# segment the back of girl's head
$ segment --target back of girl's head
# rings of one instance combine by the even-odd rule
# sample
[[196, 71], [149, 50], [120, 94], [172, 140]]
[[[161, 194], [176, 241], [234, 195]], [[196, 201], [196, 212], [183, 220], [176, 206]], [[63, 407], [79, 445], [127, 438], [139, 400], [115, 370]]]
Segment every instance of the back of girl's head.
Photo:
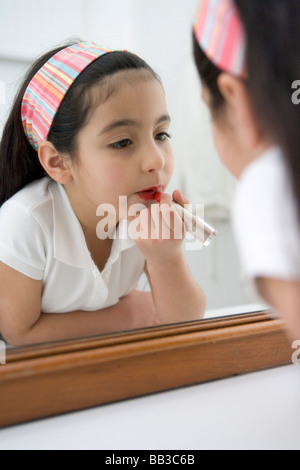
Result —
[[300, 77], [300, 30], [299, 26], [300, 10], [300, 4], [298, 0], [266, 0], [262, 1], [254, 0], [247, 2], [240, 0], [235, 0], [239, 12], [245, 28], [248, 39], [247, 58], [247, 66], [249, 74], [249, 90], [255, 101], [256, 107], [272, 137], [276, 138], [280, 137], [281, 142], [288, 140], [287, 135], [289, 128], [294, 127], [299, 135], [299, 127], [300, 109], [292, 103], [292, 83]]
[[[248, 76], [245, 82], [259, 117], [267, 133], [283, 150], [293, 182], [293, 188], [298, 204], [300, 218], [300, 187], [299, 183], [300, 167], [300, 157], [299, 153], [300, 143], [300, 108], [292, 104], [292, 84], [295, 80], [300, 79], [300, 30], [299, 26], [300, 10], [300, 2], [296, 0], [253, 0], [249, 1], [241, 0], [233, 0], [242, 21], [247, 40], [246, 59]], [[194, 33], [194, 56], [200, 76], [211, 95], [213, 111], [217, 112], [221, 108], [224, 101], [218, 89], [217, 80], [222, 71], [211, 62], [200, 47]]]
[[200, 77], [204, 84], [207, 88], [210, 94], [212, 111], [214, 113], [218, 112], [224, 102], [223, 96], [221, 94], [218, 85], [218, 78], [222, 72], [207, 56], [199, 45], [196, 37], [193, 31], [193, 39], [194, 57], [195, 61]]
[[[128, 71], [140, 71], [145, 79], [153, 78], [159, 80], [159, 78], [149, 65], [136, 55], [129, 52], [118, 51], [104, 55], [93, 62], [79, 75], [66, 94], [55, 116], [49, 132], [48, 139], [54, 146], [59, 153], [66, 154], [76, 160], [77, 138], [79, 132], [87, 122], [93, 108], [105, 100], [116, 90], [111, 78], [118, 73]], [[39, 161], [37, 153], [29, 142], [24, 132], [21, 116], [21, 110], [22, 102], [26, 89], [33, 78], [46, 62], [58, 52], [75, 43], [73, 42], [43, 55], [30, 69], [16, 97], [9, 116], [3, 131], [0, 147], [0, 207], [19, 190], [29, 183], [45, 176], [45, 172]], [[98, 96], [100, 100], [95, 103], [95, 91], [100, 84]]]

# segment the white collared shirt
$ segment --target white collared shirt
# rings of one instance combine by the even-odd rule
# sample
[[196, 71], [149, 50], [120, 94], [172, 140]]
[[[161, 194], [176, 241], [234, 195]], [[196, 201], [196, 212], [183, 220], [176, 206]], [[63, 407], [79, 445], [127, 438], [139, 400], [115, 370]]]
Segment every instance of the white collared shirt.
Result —
[[48, 178], [44, 178], [30, 184], [16, 194], [0, 208], [0, 261], [30, 278], [43, 281], [43, 289], [40, 309], [44, 313], [63, 313], [77, 311], [96, 311], [114, 305], [135, 287], [144, 271], [145, 259], [128, 234], [128, 221], [120, 220], [113, 242], [111, 253], [104, 269], [101, 273], [95, 264], [88, 249], [82, 228], [72, 208], [64, 187]]
[[239, 182], [233, 208], [233, 224], [245, 274], [248, 278], [253, 280], [258, 277], [267, 277], [286, 280], [300, 280], [300, 229], [296, 202], [292, 189], [292, 182], [281, 149], [276, 146], [267, 151], [246, 168]]

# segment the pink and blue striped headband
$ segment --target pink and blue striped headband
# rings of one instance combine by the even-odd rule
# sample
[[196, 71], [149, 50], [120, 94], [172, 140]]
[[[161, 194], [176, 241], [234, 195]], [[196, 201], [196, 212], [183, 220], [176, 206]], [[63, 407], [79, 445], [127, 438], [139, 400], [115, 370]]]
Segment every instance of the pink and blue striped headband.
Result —
[[86, 42], [73, 45], [62, 50], [56, 54], [38, 71], [29, 84], [24, 95], [21, 108], [21, 114], [23, 127], [26, 135], [33, 148], [38, 151], [40, 144], [47, 139], [52, 124], [55, 116], [67, 92], [78, 76], [93, 62], [100, 57], [104, 55], [115, 51], [104, 49], [91, 42]]
[[233, 0], [201, 0], [200, 8], [194, 30], [196, 38], [200, 46], [209, 59], [219, 68], [238, 77], [245, 78], [247, 74], [246, 69], [246, 40], [243, 26], [237, 10], [234, 4]]

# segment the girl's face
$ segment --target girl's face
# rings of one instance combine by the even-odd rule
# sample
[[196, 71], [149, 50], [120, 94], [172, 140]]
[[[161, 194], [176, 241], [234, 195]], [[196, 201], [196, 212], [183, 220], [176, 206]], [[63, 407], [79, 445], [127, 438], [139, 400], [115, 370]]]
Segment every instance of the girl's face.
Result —
[[239, 169], [239, 162], [241, 159], [240, 149], [238, 147], [236, 139], [236, 135], [228, 120], [226, 113], [226, 109], [222, 110], [221, 114], [214, 118], [214, 112], [212, 108], [210, 93], [202, 82], [202, 97], [210, 112], [212, 117], [211, 119], [211, 123], [214, 141], [216, 149], [223, 163], [233, 175], [237, 177], [240, 172]]
[[248, 90], [243, 81], [227, 74], [223, 74], [219, 80], [218, 84], [223, 96], [225, 96], [224, 102], [221, 109], [216, 112], [212, 107], [210, 93], [203, 83], [203, 99], [210, 110], [212, 118], [212, 128], [215, 145], [222, 161], [232, 174], [239, 179], [247, 166], [251, 163], [275, 143], [266, 134], [256, 112]]
[[150, 188], [157, 187], [164, 193], [169, 183], [174, 169], [174, 158], [169, 135], [170, 119], [167, 108], [164, 90], [157, 80], [139, 72], [121, 72], [111, 78], [115, 91], [108, 99], [94, 110], [88, 123], [78, 135], [78, 161], [71, 166], [72, 179], [66, 188], [71, 200], [88, 212], [96, 214], [97, 207], [101, 204], [110, 204], [114, 206], [118, 216], [119, 196], [127, 196], [128, 207], [139, 203], [149, 206], [154, 200], [145, 201], [141, 196], [141, 192]]

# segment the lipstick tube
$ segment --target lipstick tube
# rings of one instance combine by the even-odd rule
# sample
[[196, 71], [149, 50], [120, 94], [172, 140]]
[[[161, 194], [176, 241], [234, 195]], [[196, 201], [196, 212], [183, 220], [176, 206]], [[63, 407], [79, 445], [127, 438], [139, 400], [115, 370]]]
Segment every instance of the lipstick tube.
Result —
[[189, 211], [177, 203], [173, 203], [173, 205], [183, 221], [187, 232], [191, 233], [194, 237], [201, 241], [206, 248], [210, 245], [217, 235], [217, 231], [203, 220], [199, 217], [194, 215]]

